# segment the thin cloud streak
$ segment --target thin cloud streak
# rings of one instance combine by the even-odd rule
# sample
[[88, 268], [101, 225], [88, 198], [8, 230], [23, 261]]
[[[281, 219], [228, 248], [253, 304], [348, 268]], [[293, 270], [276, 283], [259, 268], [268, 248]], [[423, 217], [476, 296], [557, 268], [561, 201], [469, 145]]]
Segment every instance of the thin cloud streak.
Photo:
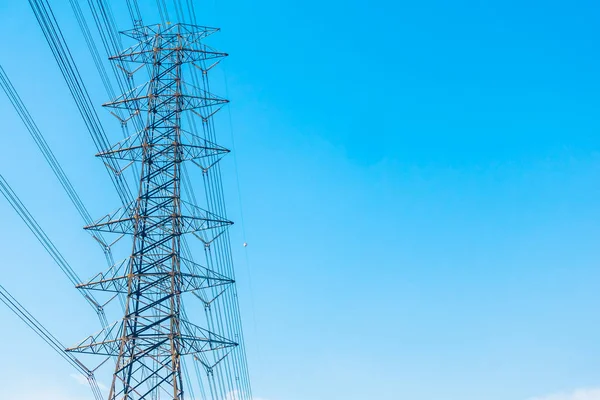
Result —
[[527, 400], [600, 400], [600, 388], [581, 388], [569, 393], [565, 392], [563, 393], [559, 393], [538, 397], [531, 398]]

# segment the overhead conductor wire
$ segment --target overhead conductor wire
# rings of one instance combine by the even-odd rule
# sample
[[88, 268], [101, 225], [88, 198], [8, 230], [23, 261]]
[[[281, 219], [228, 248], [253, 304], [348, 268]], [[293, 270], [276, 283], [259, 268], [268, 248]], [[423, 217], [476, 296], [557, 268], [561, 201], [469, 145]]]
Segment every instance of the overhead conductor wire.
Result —
[[[77, 68], [50, 6], [46, 0], [28, 0], [49, 45], [89, 132], [99, 153], [111, 147], [91, 100], [88, 92]], [[129, 205], [133, 198], [130, 190], [122, 175], [118, 173], [120, 169], [116, 161], [109, 158], [105, 163], [111, 179], [124, 206]]]
[[[225, 294], [223, 300], [217, 303], [216, 323], [222, 333], [226, 331], [230, 337], [235, 337], [239, 343], [239, 349], [235, 353], [235, 362], [227, 357], [225, 364], [227, 370], [224, 374], [228, 377], [229, 387], [233, 386], [231, 380], [233, 375], [235, 390], [238, 396], [248, 399], [252, 398], [247, 362], [244, 345], [243, 334], [236, 288], [234, 284]], [[226, 213], [224, 201], [222, 180], [219, 163], [215, 165], [203, 174], [207, 199], [209, 206], [209, 210], [226, 219]], [[227, 230], [211, 247], [207, 247], [207, 256], [216, 267], [219, 272], [234, 279], [234, 274], [229, 233]], [[200, 84], [196, 69], [192, 69], [192, 78], [196, 86], [202, 85], [202, 89], [210, 93], [207, 70], [211, 68], [201, 61], [202, 77]], [[209, 141], [216, 142], [214, 121], [212, 117], [202, 121], [202, 128]], [[187, 1], [193, 25], [197, 24], [193, 1]], [[224, 330], [222, 318], [224, 314], [226, 321]], [[209, 115], [214, 115], [209, 105]], [[224, 383], [222, 381], [219, 386], [223, 387]], [[215, 252], [210, 251], [215, 247]]]
[[70, 353], [64, 351], [65, 346], [53, 335], [28, 311], [0, 284], [0, 300], [31, 329], [57, 353], [88, 380], [95, 399], [99, 400], [103, 399], [103, 397], [93, 371], [89, 369]]
[[[62, 271], [68, 278], [75, 287], [83, 281], [80, 278], [49, 238], [45, 232], [30, 213], [1, 174], [0, 177], [0, 191], [8, 201], [11, 206], [18, 214], [45, 249]], [[80, 291], [85, 300], [94, 308], [103, 327], [107, 327], [108, 323], [102, 306], [91, 293]]]
[[[88, 211], [73, 186], [31, 115], [9, 79], [1, 65], [0, 66], [0, 85], [7, 95], [10, 101], [41, 152], [80, 215], [87, 226], [92, 225], [94, 222]], [[114, 265], [114, 260], [110, 248], [105, 245], [106, 241], [100, 232], [95, 233], [90, 232], [100, 245], [109, 265]]]

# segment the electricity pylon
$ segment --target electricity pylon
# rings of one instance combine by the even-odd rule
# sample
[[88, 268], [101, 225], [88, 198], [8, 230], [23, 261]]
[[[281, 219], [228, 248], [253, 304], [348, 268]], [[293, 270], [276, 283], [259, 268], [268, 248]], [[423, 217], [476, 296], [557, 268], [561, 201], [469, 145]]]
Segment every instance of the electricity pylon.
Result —
[[[218, 268], [207, 259], [207, 267], [196, 263], [186, 249], [184, 235], [191, 234], [200, 240], [206, 252], [210, 254], [213, 242], [222, 237], [231, 222], [211, 211], [199, 207], [193, 202], [182, 199], [183, 163], [188, 161], [200, 167], [205, 176], [229, 150], [212, 142], [212, 117], [227, 101], [187, 82], [182, 75], [191, 68], [200, 69], [202, 82], [211, 68], [226, 55], [207, 46], [202, 41], [218, 29], [181, 24], [139, 27], [123, 33], [137, 42], [131, 47], [110, 59], [131, 78], [140, 69], [149, 75], [148, 81], [113, 100], [104, 106], [123, 110], [132, 117], [145, 116], [144, 129], [97, 154], [109, 162], [117, 161], [124, 169], [133, 164], [139, 165], [137, 196], [131, 203], [85, 228], [90, 230], [133, 236], [132, 252], [127, 259], [79, 286], [83, 290], [98, 290], [120, 294], [124, 299], [124, 318], [68, 350], [116, 357], [116, 364], [108, 400], [169, 399], [178, 400], [184, 397], [184, 378], [182, 372], [182, 356], [191, 355], [204, 366], [207, 376], [211, 376], [221, 363], [232, 362], [226, 358], [242, 338], [225, 337], [224, 333], [239, 332], [231, 329], [201, 327], [186, 319], [182, 306], [182, 293], [190, 292], [203, 301], [206, 309], [234, 283], [233, 276], [227, 276], [227, 269]], [[243, 389], [221, 389], [222, 397], [230, 396], [245, 397]], [[239, 380], [244, 366], [233, 366], [235, 376], [228, 379]], [[200, 133], [195, 123], [185, 124], [191, 118], [199, 118]], [[221, 398], [213, 393], [212, 398]]]

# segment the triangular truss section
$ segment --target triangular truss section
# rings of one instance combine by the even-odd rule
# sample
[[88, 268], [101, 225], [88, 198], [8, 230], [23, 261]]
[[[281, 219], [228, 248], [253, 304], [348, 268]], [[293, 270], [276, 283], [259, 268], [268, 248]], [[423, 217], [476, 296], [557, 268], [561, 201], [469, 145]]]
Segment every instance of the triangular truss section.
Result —
[[171, 36], [179, 38], [186, 46], [191, 46], [195, 43], [199, 43], [203, 39], [221, 30], [218, 28], [194, 25], [182, 23], [178, 23], [165, 27], [164, 25], [158, 24], [137, 27], [133, 29], [122, 31], [120, 33], [137, 41], [145, 40], [145, 38], [155, 38], [159, 34], [163, 39]]
[[[167, 147], [178, 146], [181, 150], [181, 161], [190, 160], [197, 160], [209, 157], [220, 157], [230, 152], [230, 150], [201, 137], [189, 131], [180, 128], [179, 131], [183, 143], [175, 143], [157, 140], [155, 139], [151, 144], [143, 142], [146, 134], [144, 130], [140, 131], [117, 143], [110, 148], [97, 154], [98, 157], [109, 158], [130, 161], [142, 161], [144, 152], [153, 150], [156, 152], [161, 152]], [[168, 131], [164, 136], [170, 136]]]
[[[235, 347], [239, 344], [181, 318], [180, 322], [181, 332], [176, 337], [182, 345], [180, 355], [198, 354]], [[123, 331], [123, 325], [127, 320], [115, 322], [96, 334], [88, 337], [66, 350], [72, 352], [112, 356], [118, 356], [122, 345], [131, 346], [133, 341], [119, 337], [118, 333]], [[142, 351], [150, 353], [155, 347], [157, 343], [166, 342], [173, 339], [171, 332], [163, 330], [156, 326], [139, 333], [135, 339], [136, 347]]]
[[211, 353], [201, 353], [193, 354], [194, 361], [198, 362], [204, 367], [207, 374], [212, 374], [214, 368], [232, 352], [235, 347], [229, 347], [222, 350]]
[[[183, 63], [203, 61], [227, 57], [226, 53], [220, 52], [205, 44], [194, 40], [196, 38], [188, 36], [186, 41], [181, 44], [181, 51], [175, 53], [175, 47], [180, 45], [175, 38], [166, 37], [161, 46], [163, 50], [168, 50], [168, 45], [173, 44], [173, 52], [169, 53], [165, 51], [161, 53], [171, 57], [175, 54], [178, 57], [178, 61]], [[155, 37], [147, 37], [116, 56], [110, 57], [111, 60], [133, 63], [147, 63], [154, 60], [156, 56], [155, 47]]]
[[[110, 102], [103, 104], [103, 106], [131, 111], [152, 111], [160, 109], [171, 104], [174, 98], [181, 98], [178, 112], [189, 110], [193, 110], [225, 104], [229, 101], [208, 92], [191, 84], [181, 81], [178, 85], [172, 84], [168, 85], [164, 85], [158, 88], [149, 81], [129, 91]], [[155, 91], [151, 91], [154, 87]]]
[[122, 321], [115, 321], [97, 333], [86, 338], [72, 347], [66, 349], [66, 351], [84, 353], [97, 354], [111, 356], [118, 354], [120, 339], [118, 338], [122, 325]]
[[103, 232], [127, 234], [133, 234], [134, 226], [132, 222], [133, 219], [136, 201], [134, 200], [127, 205], [120, 207], [111, 213], [104, 216], [90, 225], [84, 227], [83, 229]]
[[184, 342], [184, 349], [182, 353], [183, 355], [209, 352], [238, 346], [238, 343], [232, 341], [226, 338], [183, 319], [181, 319], [181, 336]]
[[[233, 222], [222, 218], [189, 202], [181, 200], [182, 209], [180, 234], [191, 233], [207, 245], [212, 242], [223, 233], [227, 227], [233, 224]], [[85, 229], [98, 231], [102, 232], [124, 234], [133, 234], [135, 229], [136, 222], [140, 223], [142, 219], [146, 226], [150, 226], [153, 228], [165, 226], [165, 233], [170, 233], [168, 224], [172, 215], [153, 215], [143, 216], [135, 214], [134, 209], [136, 203], [132, 202], [129, 206], [120, 208], [97, 221], [92, 225], [86, 226]]]
[[181, 201], [183, 217], [183, 224], [185, 232], [190, 233], [203, 242], [207, 246], [208, 246], [225, 232], [228, 227], [234, 222], [226, 220], [187, 201]]
[[[137, 273], [130, 272], [130, 259], [126, 259], [116, 264], [104, 272], [98, 274], [86, 283], [82, 283], [76, 286], [80, 290], [95, 290], [119, 293], [127, 293], [129, 280], [139, 280], [139, 287], [146, 289], [168, 285], [173, 276], [169, 262], [172, 260], [172, 255], [167, 255], [160, 261], [163, 265], [153, 265], [151, 270], [147, 272]], [[216, 295], [209, 289], [229, 285], [235, 281], [190, 260], [181, 258], [181, 271], [176, 273], [181, 281], [180, 292], [194, 292], [207, 303], [218, 297], [219, 291]]]

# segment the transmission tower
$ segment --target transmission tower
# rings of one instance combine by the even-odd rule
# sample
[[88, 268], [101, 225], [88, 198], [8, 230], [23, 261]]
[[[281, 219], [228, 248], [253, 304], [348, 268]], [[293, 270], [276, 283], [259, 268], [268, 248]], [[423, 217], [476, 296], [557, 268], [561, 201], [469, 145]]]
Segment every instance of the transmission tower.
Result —
[[[111, 292], [122, 298], [124, 317], [68, 350], [114, 357], [116, 363], [108, 400], [168, 399], [181, 400], [186, 392], [185, 377], [182, 369], [183, 357], [189, 354], [204, 370], [211, 399], [247, 399], [251, 397], [244, 356], [235, 353], [242, 340], [238, 313], [230, 307], [237, 307], [231, 258], [227, 252], [228, 240], [227, 228], [233, 223], [225, 219], [221, 187], [214, 184], [219, 161], [229, 150], [215, 143], [213, 115], [228, 101], [208, 93], [208, 73], [226, 54], [214, 50], [203, 41], [219, 29], [177, 23], [139, 27], [122, 33], [134, 41], [134, 45], [111, 58], [132, 83], [139, 70], [148, 75], [147, 81], [103, 106], [121, 110], [133, 118], [145, 117], [143, 129], [97, 154], [119, 175], [133, 164], [138, 177], [137, 197], [129, 204], [86, 227], [90, 230], [132, 237], [132, 251], [126, 259], [77, 287], [82, 290]], [[185, 166], [188, 162], [200, 167], [205, 185], [206, 209], [183, 195], [189, 191]], [[190, 293], [202, 302], [206, 315], [206, 326], [200, 326], [188, 320], [183, 305], [183, 293]], [[193, 261], [186, 239], [190, 235], [199, 240], [205, 254], [206, 266]], [[194, 85], [185, 80], [191, 76]]]

